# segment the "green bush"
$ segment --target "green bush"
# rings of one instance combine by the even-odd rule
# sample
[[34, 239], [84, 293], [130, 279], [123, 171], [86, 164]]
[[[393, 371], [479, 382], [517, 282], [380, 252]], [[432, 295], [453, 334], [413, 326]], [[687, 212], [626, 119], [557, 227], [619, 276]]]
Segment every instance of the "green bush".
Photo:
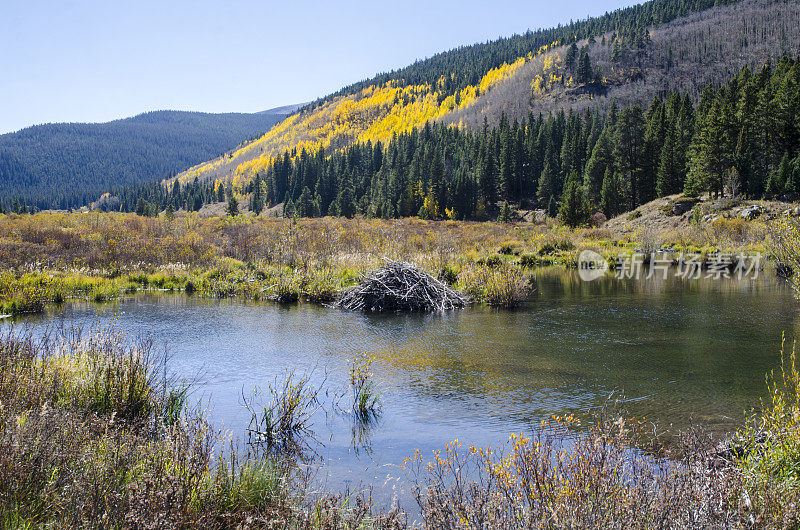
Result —
[[546, 242], [541, 245], [538, 252], [540, 256], [550, 255], [559, 251], [570, 251], [575, 249], [575, 244], [570, 240], [565, 238], [563, 239], [558, 239]]

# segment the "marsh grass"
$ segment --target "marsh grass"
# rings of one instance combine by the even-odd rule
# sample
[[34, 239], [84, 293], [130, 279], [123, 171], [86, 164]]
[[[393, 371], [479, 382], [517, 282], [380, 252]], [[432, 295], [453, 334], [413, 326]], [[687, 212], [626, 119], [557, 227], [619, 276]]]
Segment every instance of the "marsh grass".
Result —
[[[278, 453], [300, 455], [308, 448], [308, 441], [314, 437], [311, 427], [313, 415], [320, 409], [320, 402], [318, 398], [318, 390], [314, 388], [308, 375], [298, 376], [294, 371], [288, 370], [282, 376], [278, 376], [268, 384], [266, 390], [256, 388], [250, 398], [242, 396], [246, 406], [250, 412], [251, 416], [248, 432], [248, 443], [253, 446], [265, 448]], [[265, 401], [264, 405], [257, 405], [261, 401]]]
[[353, 404], [352, 408], [357, 420], [364, 422], [369, 422], [376, 418], [380, 410], [380, 394], [375, 383], [372, 367], [376, 357], [363, 353], [354, 357], [350, 364], [350, 382], [353, 398]]
[[[0, 311], [7, 314], [42, 312], [46, 304], [70, 298], [83, 298], [101, 303], [148, 290], [179, 292], [217, 298], [271, 299], [290, 304], [302, 298], [315, 303], [329, 303], [366, 274], [380, 267], [387, 259], [417, 263], [450, 284], [482, 281], [486, 283], [469, 287], [472, 300], [506, 306], [503, 296], [488, 297], [502, 289], [487, 282], [503, 283], [502, 279], [487, 272], [505, 266], [531, 269], [544, 266], [576, 267], [579, 251], [587, 247], [609, 258], [649, 245], [645, 233], [616, 235], [605, 229], [568, 229], [554, 225], [425, 221], [414, 219], [387, 221], [372, 219], [312, 219], [292, 220], [238, 217], [234, 219], [201, 218], [193, 214], [180, 214], [171, 222], [128, 214], [99, 214], [95, 216], [45, 213], [25, 216], [0, 216]], [[707, 254], [719, 251], [733, 253], [763, 250], [767, 229], [763, 223], [730, 219], [675, 229], [662, 234], [663, 243], [673, 248]], [[462, 270], [467, 270], [466, 279], [459, 278]], [[482, 269], [480, 275], [468, 269]]]

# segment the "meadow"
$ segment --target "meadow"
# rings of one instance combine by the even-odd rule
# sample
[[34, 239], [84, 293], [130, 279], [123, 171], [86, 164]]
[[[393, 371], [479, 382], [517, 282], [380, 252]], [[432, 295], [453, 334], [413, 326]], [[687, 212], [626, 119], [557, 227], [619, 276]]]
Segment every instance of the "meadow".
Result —
[[575, 267], [581, 250], [592, 249], [611, 259], [633, 252], [668, 248], [673, 251], [697, 253], [706, 258], [718, 252], [737, 253], [765, 252], [770, 230], [763, 222], [724, 218], [668, 230], [641, 228], [629, 233], [599, 228], [570, 229], [553, 223], [485, 223], [407, 219], [390, 221], [358, 218], [287, 219], [246, 217], [208, 218], [182, 213], [172, 219], [140, 217], [136, 215], [92, 212], [0, 216], [0, 313], [13, 314], [41, 312], [46, 305], [75, 297], [102, 302], [148, 290], [178, 292], [214, 298], [237, 297], [253, 300], [332, 302], [344, 290], [389, 260], [410, 261], [469, 296], [475, 302], [507, 307], [518, 304], [533, 287], [530, 274], [538, 267]]

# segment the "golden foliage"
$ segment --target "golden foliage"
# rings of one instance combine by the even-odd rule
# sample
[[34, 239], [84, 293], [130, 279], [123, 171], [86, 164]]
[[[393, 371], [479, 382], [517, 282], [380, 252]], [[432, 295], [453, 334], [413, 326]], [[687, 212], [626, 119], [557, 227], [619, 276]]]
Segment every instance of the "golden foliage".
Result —
[[[487, 72], [477, 86], [468, 86], [456, 94], [444, 97], [441, 91], [446, 79], [442, 78], [433, 86], [428, 84], [403, 86], [396, 81], [380, 86], [370, 86], [355, 94], [337, 97], [317, 108], [293, 115], [274, 127], [262, 137], [229, 154], [190, 169], [177, 177], [181, 183], [190, 183], [196, 178], [222, 178], [225, 183], [240, 189], [258, 172], [264, 172], [276, 159], [287, 151], [302, 152], [315, 152], [322, 148], [333, 151], [358, 142], [387, 142], [396, 134], [407, 132], [473, 103], [476, 98], [503, 80], [510, 77], [534, 55], [529, 54], [509, 64], [504, 64]], [[539, 53], [547, 50], [546, 45]]]

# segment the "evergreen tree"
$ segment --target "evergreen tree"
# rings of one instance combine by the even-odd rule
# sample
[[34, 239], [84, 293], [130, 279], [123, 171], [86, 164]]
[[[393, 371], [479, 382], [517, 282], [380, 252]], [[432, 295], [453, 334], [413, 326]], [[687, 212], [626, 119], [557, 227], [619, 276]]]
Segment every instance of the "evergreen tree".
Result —
[[513, 213], [507, 201], [504, 201], [503, 205], [499, 214], [498, 221], [504, 223], [511, 223], [513, 220]]
[[600, 206], [601, 210], [609, 219], [616, 216], [625, 211], [625, 203], [618, 176], [609, 168], [606, 172], [603, 181]]
[[564, 193], [564, 197], [558, 215], [560, 221], [564, 224], [572, 228], [578, 227], [587, 223], [590, 216], [590, 212], [583, 188], [575, 175], [567, 184]]
[[230, 193], [227, 206], [226, 208], [226, 212], [229, 216], [234, 217], [239, 215], [239, 210], [238, 201], [233, 193]]
[[260, 215], [265, 206], [265, 199], [264, 195], [265, 187], [260, 174], [257, 174], [253, 184], [253, 191], [251, 196], [250, 209], [256, 216]]
[[637, 105], [623, 109], [615, 128], [614, 139], [614, 147], [615, 167], [625, 180], [625, 186], [628, 192], [628, 199], [629, 208], [633, 209], [642, 204], [641, 199], [643, 194], [640, 188], [640, 179], [642, 170], [644, 147], [644, 118], [641, 108]]
[[778, 168], [771, 173], [767, 185], [766, 190], [768, 194], [778, 197], [787, 191], [787, 183], [790, 187], [792, 183], [792, 165], [787, 152], [783, 157]]
[[547, 213], [548, 217], [555, 218], [558, 213], [558, 204], [555, 198], [555, 196], [551, 196], [548, 202]]
[[591, 61], [588, 52], [588, 46], [583, 46], [580, 52], [580, 56], [578, 60], [577, 77], [577, 81], [580, 83], [589, 83], [593, 81], [594, 77], [594, 73], [591, 65]]
[[607, 171], [613, 167], [613, 147], [607, 128], [600, 135], [592, 150], [591, 155], [586, 165], [584, 183], [589, 199], [595, 201], [599, 201], [601, 193], [604, 177]]
[[577, 45], [574, 41], [569, 48], [565, 57], [565, 64], [566, 68], [572, 71], [574, 69], [578, 55], [578, 49]]
[[675, 194], [682, 191], [685, 174], [685, 159], [680, 144], [680, 134], [677, 125], [673, 124], [668, 133], [659, 158], [656, 192], [657, 196], [662, 196]]
[[714, 100], [700, 125], [700, 129], [690, 149], [689, 178], [686, 185], [686, 192], [695, 195], [704, 192], [722, 193], [724, 176], [732, 165], [732, 154], [727, 149], [724, 102], [724, 94], [719, 94]]

